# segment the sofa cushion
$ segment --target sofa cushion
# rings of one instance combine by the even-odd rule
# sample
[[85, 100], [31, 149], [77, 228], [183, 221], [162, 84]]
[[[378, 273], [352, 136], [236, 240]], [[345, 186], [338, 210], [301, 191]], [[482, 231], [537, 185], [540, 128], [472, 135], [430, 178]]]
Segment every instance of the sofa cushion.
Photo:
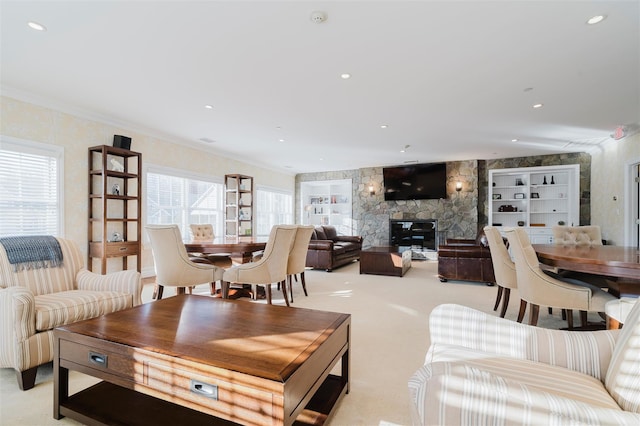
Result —
[[[505, 422], [515, 424], [600, 424], [613, 422], [612, 413], [624, 414], [600, 381], [591, 376], [567, 369], [546, 364], [473, 351], [465, 348], [448, 346], [445, 352], [447, 361], [427, 363], [413, 376], [409, 385], [422, 424], [497, 424]], [[433, 361], [439, 361], [436, 353]]]
[[327, 235], [326, 235], [324, 230], [323, 227], [316, 227], [315, 230], [316, 236], [318, 240], [328, 240]]
[[338, 243], [334, 243], [333, 248], [333, 254], [336, 255], [342, 254], [346, 252], [346, 248], [342, 244]]
[[35, 296], [36, 330], [40, 332], [50, 330], [56, 327], [118, 311], [132, 306], [133, 299], [131, 294], [108, 291], [95, 291], [74, 290]]
[[323, 226], [324, 234], [326, 235], [327, 239], [335, 241], [338, 234], [336, 228], [333, 226]]

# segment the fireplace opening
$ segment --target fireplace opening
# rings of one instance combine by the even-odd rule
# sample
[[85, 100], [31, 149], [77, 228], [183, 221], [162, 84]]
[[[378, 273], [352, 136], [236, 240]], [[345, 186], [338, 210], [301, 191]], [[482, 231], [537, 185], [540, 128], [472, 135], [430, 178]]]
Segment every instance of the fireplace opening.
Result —
[[437, 251], [437, 219], [432, 219], [400, 220], [392, 219], [390, 222], [390, 238], [389, 245], [398, 247], [399, 251], [412, 250], [412, 259], [419, 260], [427, 259], [425, 252], [433, 252]]

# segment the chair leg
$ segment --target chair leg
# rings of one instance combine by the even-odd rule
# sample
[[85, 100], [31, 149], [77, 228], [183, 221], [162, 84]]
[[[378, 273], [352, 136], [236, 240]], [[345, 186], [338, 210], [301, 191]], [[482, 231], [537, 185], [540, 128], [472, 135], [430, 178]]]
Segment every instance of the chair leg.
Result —
[[502, 308], [500, 314], [500, 318], [504, 318], [508, 307], [510, 296], [510, 289], [505, 287], [503, 297]]
[[[288, 275], [286, 281], [288, 285], [289, 289], [290, 297], [291, 304], [292, 303], [294, 302], [293, 297], [293, 280], [294, 276], [292, 275]], [[280, 287], [280, 285], [277, 286]]]
[[221, 281], [221, 288], [222, 298], [224, 299], [228, 299], [229, 293], [229, 289], [230, 283], [226, 281], [222, 280], [224, 281]]
[[37, 366], [21, 372], [16, 370], [16, 373], [18, 385], [21, 390], [24, 391], [28, 390], [34, 387], [37, 373]]
[[527, 305], [527, 302], [523, 299], [521, 299], [520, 303], [520, 307], [518, 315], [517, 320], [518, 323], [522, 323], [525, 313]]
[[529, 325], [536, 326], [538, 321], [539, 311], [539, 305], [533, 304], [531, 304], [530, 310], [530, 314]]
[[213, 297], [216, 293], [216, 283], [215, 281], [210, 283], [210, 293]]
[[287, 289], [286, 282], [284, 279], [281, 283], [284, 299], [286, 303], [287, 307], [290, 307], [289, 300], [287, 293]]
[[585, 328], [588, 324], [587, 315], [587, 311], [580, 310], [580, 315], [581, 327]]
[[566, 309], [562, 309], [561, 312], [562, 321], [563, 320], [567, 320], [567, 314]]
[[302, 287], [304, 292], [305, 296], [309, 296], [308, 295], [306, 287], [305, 274], [303, 270], [300, 274]]
[[573, 330], [574, 328], [573, 315], [573, 311], [569, 309], [566, 309], [566, 318], [568, 325], [568, 330]]
[[503, 292], [503, 288], [502, 286], [498, 286], [496, 299], [493, 310], [496, 311], [497, 311], [499, 305], [502, 298]]
[[[267, 301], [268, 304], [272, 304], [272, 297], [271, 288], [271, 284], [267, 284], [266, 286], [265, 284], [265, 289]], [[256, 294], [257, 292], [257, 287], [256, 289]]]
[[156, 284], [155, 288], [154, 289], [153, 299], [156, 300], [160, 300], [162, 299], [164, 286]]

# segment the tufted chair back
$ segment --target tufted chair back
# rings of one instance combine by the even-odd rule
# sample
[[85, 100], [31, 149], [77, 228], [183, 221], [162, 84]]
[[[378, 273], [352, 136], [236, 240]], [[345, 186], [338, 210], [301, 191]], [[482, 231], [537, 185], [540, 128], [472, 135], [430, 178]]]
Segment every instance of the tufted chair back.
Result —
[[601, 231], [599, 226], [554, 226], [553, 228], [554, 244], [559, 245], [578, 245], [582, 246], [597, 245], [602, 245]]
[[213, 228], [212, 224], [191, 224], [190, 227], [193, 239], [197, 241], [212, 241], [215, 237]]

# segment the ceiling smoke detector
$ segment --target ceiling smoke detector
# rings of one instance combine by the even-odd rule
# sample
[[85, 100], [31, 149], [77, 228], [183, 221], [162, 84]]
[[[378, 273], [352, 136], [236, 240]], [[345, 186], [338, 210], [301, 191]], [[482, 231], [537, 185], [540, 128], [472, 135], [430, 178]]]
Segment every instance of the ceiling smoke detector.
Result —
[[325, 12], [319, 11], [313, 11], [311, 14], [310, 18], [312, 22], [317, 23], [321, 23], [325, 22], [327, 18], [327, 14]]

